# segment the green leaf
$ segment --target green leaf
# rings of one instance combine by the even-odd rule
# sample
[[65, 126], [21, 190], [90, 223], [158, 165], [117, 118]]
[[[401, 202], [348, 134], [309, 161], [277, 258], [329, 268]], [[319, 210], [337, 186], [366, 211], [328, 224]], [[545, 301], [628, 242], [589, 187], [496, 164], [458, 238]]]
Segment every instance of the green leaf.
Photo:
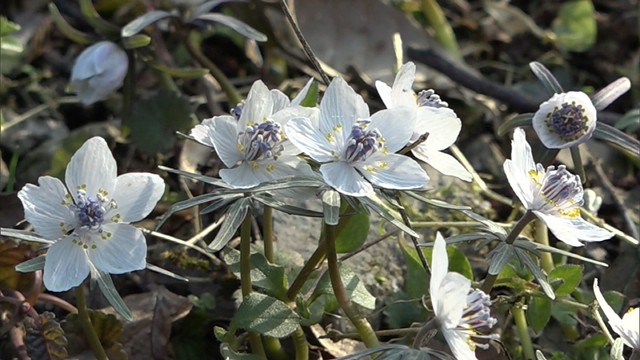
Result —
[[260, 360], [262, 359], [259, 355], [240, 353], [236, 352], [226, 343], [222, 343], [220, 346], [220, 353], [225, 360]]
[[205, 75], [209, 73], [209, 69], [199, 68], [181, 68], [169, 67], [167, 66], [152, 60], [147, 60], [146, 64], [153, 68], [169, 75], [173, 77], [180, 78], [200, 78]]
[[225, 15], [217, 13], [206, 13], [196, 17], [194, 20], [200, 20], [209, 21], [222, 24], [228, 27], [242, 35], [250, 39], [257, 40], [255, 41], [263, 42], [267, 40], [267, 36], [243, 22], [232, 17]]
[[138, 145], [138, 149], [147, 154], [152, 155], [169, 150], [175, 144], [175, 131], [187, 131], [192, 126], [191, 117], [192, 111], [188, 100], [174, 92], [163, 90], [148, 98], [138, 102], [134, 106], [132, 116], [128, 125], [131, 130], [131, 137]]
[[21, 29], [20, 25], [13, 22], [9, 20], [4, 16], [0, 16], [0, 36], [5, 36], [17, 32]]
[[456, 205], [450, 204], [444, 201], [436, 199], [430, 199], [423, 196], [413, 191], [405, 191], [404, 193], [409, 196], [415, 199], [428, 204], [445, 209], [452, 210], [471, 210], [471, 207], [462, 205]]
[[49, 6], [49, 11], [55, 24], [60, 32], [68, 38], [73, 41], [79, 44], [86, 45], [91, 44], [96, 41], [91, 35], [87, 34], [76, 29], [71, 26], [63, 17], [54, 3], [50, 1]]
[[[581, 282], [583, 274], [583, 268], [581, 265], [569, 264], [558, 266], [551, 271], [548, 277], [549, 282], [553, 285], [555, 294], [560, 297], [571, 294]], [[554, 284], [556, 280], [560, 280], [560, 284]]]
[[45, 261], [45, 255], [42, 255], [25, 261], [15, 266], [15, 270], [19, 272], [30, 272], [34, 271], [43, 270]]
[[551, 317], [551, 313], [552, 303], [548, 298], [538, 297], [533, 296], [529, 299], [526, 314], [527, 320], [534, 332], [538, 334], [544, 329]]
[[538, 62], [534, 61], [529, 64], [530, 68], [535, 75], [543, 84], [550, 94], [563, 93], [563, 89], [553, 74], [542, 64]]
[[54, 241], [46, 239], [35, 233], [31, 231], [22, 230], [16, 229], [4, 228], [0, 228], [0, 232], [2, 233], [2, 236], [13, 238], [26, 241], [45, 244], [49, 245], [54, 243]]
[[81, 12], [84, 17], [91, 26], [98, 32], [108, 37], [114, 37], [120, 35], [120, 30], [118, 27], [102, 18], [95, 8], [91, 0], [79, 0]]
[[177, 212], [189, 208], [224, 197], [218, 194], [204, 193], [206, 194], [199, 195], [193, 198], [178, 202], [173, 204], [161, 218], [156, 226], [156, 231], [160, 228], [168, 218]]
[[34, 318], [28, 316], [25, 317], [23, 323], [25, 334], [26, 349], [32, 359], [45, 359], [58, 360], [67, 359], [69, 355], [67, 349], [68, 341], [61, 326], [55, 319], [55, 315], [50, 312], [45, 312]]
[[246, 198], [243, 198], [238, 200], [229, 207], [226, 213], [226, 217], [217, 235], [207, 247], [212, 251], [220, 251], [230, 240], [247, 215], [250, 204], [250, 199]]
[[137, 34], [139, 35], [134, 35], [130, 37], [124, 38], [122, 39], [122, 43], [125, 49], [135, 49], [144, 47], [148, 46], [151, 42], [151, 37], [148, 36], [143, 34]]
[[[285, 270], [283, 266], [270, 264], [262, 253], [252, 253], [250, 256], [251, 271], [250, 273], [252, 286], [258, 287], [265, 290], [267, 294], [280, 299], [286, 299], [286, 295], [288, 288], [288, 282], [285, 274]], [[223, 259], [237, 278], [240, 278], [240, 251], [226, 247], [224, 251]]]
[[275, 298], [255, 292], [253, 292], [244, 298], [235, 315], [231, 322], [231, 326], [257, 332], [261, 334], [278, 338], [282, 338], [287, 336], [294, 332], [299, 325], [300, 318], [291, 308], [281, 301]]
[[633, 109], [628, 112], [616, 122], [614, 126], [618, 129], [625, 131], [634, 132], [640, 130], [640, 109]]
[[640, 157], [638, 149], [640, 149], [640, 141], [635, 139], [623, 132], [619, 130], [614, 127], [603, 122], [598, 122], [594, 131], [594, 137], [611, 143], [618, 146], [637, 158]]
[[370, 225], [370, 220], [368, 214], [365, 212], [360, 212], [352, 215], [348, 215], [345, 225], [339, 229], [339, 233], [336, 239], [336, 251], [339, 253], [346, 253], [354, 251], [360, 248], [364, 243], [368, 237]]
[[[375, 194], [365, 197], [361, 197], [357, 199], [365, 206], [370, 209], [383, 218], [410, 236], [418, 238], [419, 236], [416, 232], [407, 226], [401, 221], [397, 218], [400, 216], [379, 198]], [[395, 215], [391, 212], [394, 211]]]
[[573, 326], [577, 324], [576, 318], [577, 316], [577, 309], [572, 306], [560, 303], [553, 303], [552, 307], [551, 312], [552, 317], [561, 324], [568, 326]]
[[109, 274], [96, 269], [92, 276], [92, 280], [96, 280], [98, 284], [101, 291], [111, 306], [127, 321], [132, 321], [133, 317], [131, 312], [117, 291]]
[[137, 34], [143, 30], [148, 26], [160, 20], [170, 17], [174, 17], [176, 16], [166, 11], [160, 10], [153, 10], [137, 18], [130, 22], [122, 28], [121, 32], [121, 36], [124, 38], [130, 37]]
[[[356, 274], [345, 264], [340, 264], [340, 274], [342, 282], [348, 295], [352, 302], [367, 309], [371, 310], [375, 309], [376, 298], [369, 292]], [[325, 272], [314, 291], [311, 299], [316, 298], [321, 295], [329, 295], [333, 296], [333, 290], [330, 278], [329, 273]], [[330, 301], [327, 307], [332, 308]], [[335, 298], [333, 303], [335, 305]]]
[[560, 46], [570, 51], [580, 52], [584, 52], [590, 49], [596, 41], [597, 31], [597, 27], [595, 11], [591, 0], [575, 0], [563, 3], [557, 16], [552, 23], [552, 30], [557, 35]]
[[319, 94], [318, 83], [314, 80], [310, 85], [306, 95], [299, 105], [305, 107], [314, 107], [316, 106], [318, 102]]
[[545, 275], [539, 265], [537, 261], [534, 261], [529, 252], [520, 248], [514, 247], [515, 253], [517, 257], [524, 266], [526, 266], [535, 278], [545, 294], [551, 299], [555, 299], [555, 294]]
[[531, 127], [532, 125], [533, 113], [523, 113], [525, 114], [520, 114], [508, 120], [501, 125], [498, 129], [498, 135], [503, 136], [510, 131], [514, 130], [515, 128], [522, 127]]
[[283, 202], [275, 199], [272, 194], [266, 193], [260, 193], [252, 196], [252, 198], [265, 205], [273, 208], [277, 210], [291, 215], [295, 215], [309, 217], [315, 217], [320, 218], [325, 215], [321, 212], [315, 211], [301, 207], [290, 205]]
[[608, 355], [605, 349], [608, 345], [608, 341], [605, 335], [601, 334], [597, 334], [582, 340], [578, 341], [574, 346], [575, 351], [580, 359], [604, 359]]
[[624, 302], [625, 297], [622, 293], [615, 291], [607, 291], [603, 293], [603, 296], [608, 304], [609, 304], [616, 313], [620, 313], [622, 309]]

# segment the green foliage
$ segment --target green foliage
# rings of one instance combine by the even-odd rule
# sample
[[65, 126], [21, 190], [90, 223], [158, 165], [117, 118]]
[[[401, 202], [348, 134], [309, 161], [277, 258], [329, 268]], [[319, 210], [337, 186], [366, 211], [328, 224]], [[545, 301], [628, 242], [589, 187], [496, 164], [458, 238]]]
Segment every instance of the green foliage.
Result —
[[[216, 305], [214, 295], [207, 293], [203, 293], [198, 297], [190, 294], [189, 299], [194, 305], [189, 314], [176, 325], [177, 329], [171, 339], [171, 346], [174, 352], [174, 358], [177, 360], [188, 360], [201, 358], [205, 354], [212, 354], [217, 350], [214, 344], [211, 340], [211, 332], [215, 319], [213, 312]], [[217, 334], [214, 329], [214, 334]]]
[[299, 324], [300, 318], [287, 304], [275, 298], [255, 292], [253, 292], [244, 298], [233, 319], [231, 325], [236, 328], [240, 328], [257, 332], [261, 334], [278, 338], [283, 338], [293, 333]]
[[[127, 356], [122, 345], [119, 341], [122, 334], [122, 324], [115, 315], [109, 314], [95, 310], [89, 310], [89, 316], [93, 327], [101, 343], [110, 359], [117, 360], [126, 360]], [[69, 314], [61, 324], [70, 342], [69, 351], [72, 355], [76, 355], [88, 348], [85, 339], [85, 333], [78, 314]]]
[[251, 354], [244, 354], [236, 352], [227, 344], [223, 343], [220, 348], [220, 353], [224, 358], [226, 360], [259, 360], [263, 359], [260, 356]]
[[596, 359], [606, 359], [608, 355], [606, 348], [608, 344], [608, 341], [605, 335], [601, 334], [597, 334], [592, 336], [585, 339], [581, 340], [574, 345], [574, 349], [577, 354], [577, 359], [581, 360]]
[[192, 110], [188, 100], [174, 92], [163, 90], [150, 97], [135, 103], [130, 123], [125, 125], [129, 126], [131, 130], [131, 137], [138, 145], [140, 151], [150, 155], [165, 152], [171, 148], [175, 142], [175, 132], [178, 131], [184, 132], [188, 131], [192, 124], [191, 116]]
[[50, 312], [44, 312], [36, 318], [26, 317], [23, 323], [25, 331], [25, 344], [27, 352], [32, 359], [43, 359], [60, 360], [69, 358], [67, 348], [68, 342], [64, 332], [60, 325], [55, 319], [55, 315]]
[[[269, 263], [263, 254], [259, 253], [252, 253], [250, 257], [251, 271], [251, 279], [252, 285], [265, 290], [266, 293], [279, 299], [286, 299], [286, 295], [288, 287], [288, 282], [285, 273], [285, 267]], [[226, 248], [224, 251], [224, 260], [236, 277], [240, 278], [240, 252], [234, 249]]]
[[349, 216], [344, 225], [340, 228], [338, 236], [336, 238], [336, 251], [339, 253], [346, 253], [354, 251], [358, 249], [363, 245], [367, 238], [369, 233], [370, 221], [368, 214], [364, 212], [360, 212]]
[[[376, 298], [369, 292], [356, 274], [345, 264], [340, 264], [340, 273], [342, 282], [348, 295], [352, 302], [367, 309], [373, 310], [375, 307]], [[325, 272], [314, 291], [311, 298], [315, 299], [321, 295], [331, 295], [331, 300], [327, 301], [326, 309], [332, 309], [337, 306], [337, 302], [333, 296], [333, 290], [330, 279], [329, 273]]]
[[561, 265], [553, 269], [548, 276], [548, 279], [554, 288], [555, 294], [559, 297], [571, 294], [581, 282], [583, 273], [583, 266], [571, 264], [567, 264], [565, 265]]
[[300, 102], [300, 106], [307, 107], [313, 107], [317, 105], [319, 99], [319, 95], [318, 82], [314, 81], [310, 86], [308, 91], [304, 99]]
[[561, 47], [570, 51], [580, 52], [584, 52], [590, 49], [595, 43], [597, 34], [597, 26], [594, 7], [591, 0], [576, 0], [566, 2], [561, 6], [558, 15], [554, 20], [552, 24], [552, 30], [557, 36], [558, 43]]
[[552, 303], [548, 298], [536, 297], [530, 297], [529, 302], [528, 300], [526, 315], [528, 323], [534, 331], [534, 332], [539, 333], [543, 330], [549, 321], [551, 317], [551, 313]]

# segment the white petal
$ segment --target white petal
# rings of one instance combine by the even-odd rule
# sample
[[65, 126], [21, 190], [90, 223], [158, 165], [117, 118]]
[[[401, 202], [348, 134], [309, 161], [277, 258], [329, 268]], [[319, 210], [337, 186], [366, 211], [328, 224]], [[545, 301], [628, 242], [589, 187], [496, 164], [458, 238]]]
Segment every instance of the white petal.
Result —
[[522, 174], [527, 174], [531, 170], [536, 169], [536, 164], [534, 161], [530, 145], [528, 144], [524, 130], [520, 128], [514, 129], [513, 139], [511, 143], [512, 146], [511, 159], [517, 167], [517, 171]]
[[310, 176], [312, 173], [311, 168], [305, 163], [303, 163], [295, 157], [289, 157], [288, 159], [278, 158], [278, 160], [267, 160], [261, 161], [252, 167], [255, 177], [262, 180], [261, 182], [281, 179], [286, 177], [301, 176]]
[[[342, 78], [336, 77], [328, 87], [320, 104], [320, 133], [325, 135], [333, 133], [337, 138], [339, 146], [349, 135], [352, 127], [358, 119], [365, 119], [369, 118], [369, 110], [362, 97], [355, 92]], [[339, 128], [337, 132], [334, 129]]]
[[191, 129], [190, 134], [194, 139], [205, 146], [214, 147], [213, 138], [213, 123], [215, 118], [210, 118], [202, 120], [202, 122]]
[[283, 109], [273, 114], [270, 119], [278, 123], [283, 127], [288, 123], [288, 121], [294, 118], [313, 118], [311, 117], [319, 118], [319, 109], [315, 108], [311, 108], [299, 106], [292, 106]]
[[620, 335], [625, 343], [629, 346], [636, 350], [640, 349], [640, 308], [636, 308], [634, 309], [630, 309], [622, 318], [622, 323], [621, 325], [624, 330], [624, 332]]
[[217, 154], [227, 167], [232, 167], [244, 159], [244, 154], [239, 151], [238, 146], [238, 122], [231, 116], [226, 115], [214, 117], [210, 124], [210, 128], [209, 133]]
[[144, 269], [146, 265], [146, 260], [147, 246], [144, 236], [140, 230], [133, 226], [128, 224], [112, 224], [103, 225], [104, 232], [111, 233], [111, 237], [107, 239], [102, 239], [97, 233], [93, 236], [96, 249], [87, 249], [87, 254], [92, 263], [97, 269], [107, 273], [118, 274]]
[[335, 144], [330, 144], [325, 136], [322, 135], [317, 128], [315, 128], [309, 118], [296, 118], [289, 121], [285, 127], [285, 132], [288, 139], [292, 143], [300, 150], [308, 155], [315, 160], [321, 162], [325, 162], [332, 161], [336, 159], [333, 155], [336, 149]]
[[467, 295], [471, 287], [471, 281], [460, 274], [453, 272], [448, 272], [445, 276], [438, 291], [439, 299], [433, 306], [438, 308], [437, 318], [443, 327], [453, 329], [459, 324], [462, 318], [463, 311], [467, 303]]
[[445, 338], [456, 360], [477, 360], [475, 353], [475, 351], [470, 348], [465, 334], [452, 330], [446, 330], [442, 331]]
[[421, 160], [425, 162], [444, 175], [454, 176], [462, 180], [470, 182], [472, 178], [471, 174], [467, 171], [457, 159], [450, 155], [436, 150], [429, 151], [427, 146], [419, 145], [411, 151], [419, 160]]
[[392, 107], [404, 106], [417, 107], [415, 94], [412, 88], [415, 78], [416, 67], [414, 63], [408, 62], [401, 67], [396, 75], [392, 88], [391, 96], [393, 105]]
[[551, 214], [547, 214], [540, 211], [533, 211], [548, 227], [551, 232], [560, 240], [572, 246], [584, 246], [580, 241], [585, 241], [589, 242], [602, 241], [611, 238], [613, 234], [601, 228], [587, 222], [581, 218], [568, 218]]
[[120, 221], [125, 223], [138, 221], [146, 217], [153, 209], [164, 193], [165, 185], [161, 177], [155, 174], [147, 173], [128, 173], [120, 176], [116, 179], [116, 189], [113, 195], [112, 199], [116, 201], [117, 207], [116, 212], [122, 216]]
[[370, 129], [377, 128], [380, 132], [385, 141], [385, 146], [390, 153], [395, 153], [406, 145], [412, 136], [415, 123], [415, 110], [405, 106], [378, 111], [371, 116]]
[[85, 142], [76, 153], [72, 156], [65, 173], [65, 180], [69, 190], [74, 197], [81, 185], [86, 185], [86, 192], [87, 196], [95, 196], [100, 188], [110, 194], [115, 190], [115, 184], [117, 173], [117, 165], [105, 140], [100, 137], [93, 137]]
[[60, 224], [62, 223], [68, 225], [70, 229], [75, 226], [76, 221], [74, 213], [68, 207], [61, 204], [67, 192], [65, 187], [59, 179], [48, 176], [38, 178], [38, 186], [29, 183], [23, 187], [17, 194], [23, 205], [26, 220], [31, 223], [38, 234], [50, 240], [56, 240], [61, 238], [65, 235]]
[[380, 97], [384, 104], [387, 109], [389, 109], [393, 107], [393, 103], [391, 97], [391, 93], [392, 89], [385, 83], [381, 81], [377, 80], [376, 82], [375, 80], [375, 86]]
[[301, 102], [305, 99], [312, 84], [314, 79], [310, 78], [305, 85], [296, 96], [291, 101], [291, 105], [300, 105]]
[[[432, 302], [436, 303], [442, 301], [443, 301], [439, 293], [440, 287], [448, 271], [448, 256], [446, 250], [446, 243], [441, 234], [437, 231], [432, 254], [430, 288], [430, 294]], [[437, 311], [436, 307], [434, 305], [434, 311]]]
[[363, 178], [352, 166], [343, 161], [321, 164], [320, 170], [326, 183], [338, 191], [344, 194], [359, 197], [368, 195], [373, 192], [373, 188], [370, 183]]
[[593, 288], [594, 294], [600, 307], [607, 318], [610, 325], [616, 334], [622, 337], [625, 344], [633, 348], [638, 348], [638, 342], [640, 341], [637, 336], [638, 334], [638, 318], [636, 313], [636, 315], [635, 331], [635, 339], [630, 339], [631, 332], [631, 328], [625, 327], [626, 321], [625, 323], [606, 301], [599, 287], [597, 278], [594, 279]]
[[423, 187], [429, 180], [426, 173], [415, 160], [403, 155], [395, 154], [389, 154], [385, 156], [377, 156], [375, 155], [365, 161], [356, 165], [362, 175], [366, 177], [370, 182], [381, 188], [388, 189], [413, 189]]
[[90, 273], [87, 255], [82, 247], [73, 243], [71, 238], [75, 238], [74, 233], [70, 236], [62, 239], [51, 245], [48, 250], [46, 255], [43, 278], [45, 286], [49, 291], [60, 292], [68, 290], [73, 287], [80, 285]]
[[269, 90], [263, 82], [258, 79], [252, 86], [247, 96], [239, 122], [240, 129], [253, 124], [262, 122], [263, 120], [271, 115], [273, 111], [273, 99]]
[[288, 97], [282, 92], [281, 91], [276, 89], [271, 89], [270, 93], [272, 97], [273, 105], [272, 112], [274, 113], [278, 111], [282, 110], [290, 106], [290, 101]]
[[[580, 143], [584, 142], [590, 138], [596, 126], [596, 110], [589, 97], [584, 92], [566, 92], [568, 93], [555, 94], [547, 101], [541, 104], [538, 110], [534, 115], [532, 121], [532, 125], [541, 142], [548, 148], [555, 149], [567, 148]], [[568, 141], [559, 136], [554, 130], [547, 126], [546, 119], [547, 115], [551, 113], [556, 107], [560, 107], [564, 103], [571, 103], [573, 102], [584, 107], [584, 116], [588, 117], [586, 123], [587, 129], [586, 133], [574, 140]]]
[[263, 182], [269, 180], [265, 178], [258, 178], [256, 172], [254, 172], [251, 166], [248, 162], [244, 161], [237, 166], [233, 168], [227, 169], [220, 169], [219, 174], [220, 178], [223, 180], [233, 188], [250, 188], [258, 185]]
[[457, 116], [454, 111], [448, 108], [436, 108], [424, 106], [417, 109], [417, 117], [415, 131], [421, 135], [425, 133], [430, 133], [423, 144], [434, 150], [442, 150], [447, 148], [455, 143], [461, 130], [461, 121]]

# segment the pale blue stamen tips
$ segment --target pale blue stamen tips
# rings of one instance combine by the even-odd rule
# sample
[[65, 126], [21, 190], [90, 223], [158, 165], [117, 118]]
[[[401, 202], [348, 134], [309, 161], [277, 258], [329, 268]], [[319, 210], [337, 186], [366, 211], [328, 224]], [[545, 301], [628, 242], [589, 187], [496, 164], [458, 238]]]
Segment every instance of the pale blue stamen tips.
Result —
[[248, 161], [253, 161], [269, 159], [276, 159], [283, 150], [282, 142], [281, 129], [279, 124], [271, 120], [267, 121], [247, 127], [244, 132], [239, 133], [238, 138], [238, 145], [245, 153], [245, 159]]
[[548, 170], [541, 186], [541, 192], [548, 200], [557, 204], [567, 199], [574, 199], [582, 193], [583, 191], [579, 177], [569, 172], [564, 165], [560, 165], [556, 171], [551, 166]]
[[491, 301], [489, 295], [478, 289], [473, 289], [467, 296], [467, 305], [464, 309], [461, 321], [458, 326], [458, 330], [467, 334], [467, 340], [472, 348], [479, 347], [484, 349], [488, 348], [488, 344], [477, 343], [473, 338], [496, 339], [499, 337], [495, 334], [485, 335], [479, 334], [478, 330], [485, 328], [492, 328], [497, 322], [496, 318], [491, 317], [490, 312]]
[[366, 129], [371, 121], [366, 120], [360, 120], [357, 124], [352, 127], [352, 131], [347, 141], [347, 145], [345, 149], [345, 160], [352, 163], [353, 162], [364, 161], [383, 147], [383, 139], [381, 133], [376, 129], [370, 130]]
[[242, 114], [243, 109], [245, 105], [244, 101], [239, 103], [235, 107], [230, 110], [230, 114], [237, 120], [239, 120]]
[[551, 112], [546, 115], [546, 123], [549, 128], [565, 140], [569, 141], [577, 139], [585, 133], [588, 129], [588, 119], [585, 114], [585, 110], [583, 106], [574, 102], [570, 103], [564, 103], [559, 107], [557, 107]]
[[117, 207], [114, 200], [109, 201], [106, 197], [101, 194], [96, 194], [96, 197], [87, 196], [85, 190], [79, 190], [76, 199], [75, 204], [70, 204], [69, 206], [74, 213], [78, 222], [80, 228], [86, 228], [94, 230], [100, 230], [105, 220], [105, 215], [112, 209], [118, 208]]
[[427, 90], [423, 90], [419, 92], [416, 101], [419, 106], [423, 106], [437, 108], [448, 108], [448, 103], [442, 100], [439, 95], [438, 96], [433, 89], [429, 89]]

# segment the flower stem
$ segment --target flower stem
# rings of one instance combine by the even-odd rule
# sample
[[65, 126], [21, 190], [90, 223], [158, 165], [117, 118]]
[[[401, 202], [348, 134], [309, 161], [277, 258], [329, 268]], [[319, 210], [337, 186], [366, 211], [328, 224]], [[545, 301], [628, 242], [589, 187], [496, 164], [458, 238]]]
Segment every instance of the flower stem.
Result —
[[295, 360], [309, 360], [309, 347], [306, 338], [306, 336], [301, 326], [298, 326], [292, 336], [292, 338], [295, 350]]
[[[549, 246], [548, 230], [546, 225], [541, 221], [538, 220], [535, 225], [535, 241], [543, 245]], [[555, 266], [551, 253], [542, 250], [541, 255], [541, 265], [544, 270], [548, 274], [553, 270]]]
[[[515, 225], [507, 236], [505, 242], [510, 245], [517, 239], [517, 237], [521, 232], [530, 222], [536, 218], [535, 214], [528, 209], [525, 213]], [[494, 285], [496, 280], [497, 280], [498, 274], [493, 275], [489, 274], [485, 279], [480, 289], [486, 293], [489, 294]]]
[[127, 50], [128, 68], [123, 84], [123, 100], [122, 119], [121, 130], [124, 136], [128, 135], [133, 106], [133, 100], [135, 89], [135, 75], [136, 77], [135, 58], [132, 50]]
[[522, 347], [523, 348], [524, 356], [526, 360], [534, 360], [535, 358], [532, 342], [528, 331], [528, 327], [524, 307], [525, 306], [522, 300], [513, 306], [512, 311]]
[[[241, 233], [240, 251], [241, 289], [243, 298], [249, 295], [252, 291], [251, 276], [250, 277], [251, 266], [250, 261], [251, 239], [251, 229], [252, 223], [251, 214], [248, 212], [241, 225], [240, 233]], [[266, 355], [259, 334], [250, 331], [248, 335], [251, 347], [253, 353], [259, 355], [261, 358], [266, 359]]]
[[463, 58], [462, 57], [460, 49], [454, 33], [451, 26], [447, 20], [443, 11], [436, 0], [422, 0], [422, 7], [423, 13], [427, 19], [427, 20], [435, 32], [438, 43], [448, 50], [450, 54], [459, 59]]
[[94, 328], [91, 321], [88, 310], [85, 296], [84, 287], [82, 284], [77, 287], [75, 291], [79, 320], [85, 335], [85, 338], [97, 359], [100, 360], [108, 360], [106, 353]]
[[600, 314], [599, 309], [598, 303], [594, 301], [594, 302], [590, 309], [591, 309], [591, 315], [596, 321], [608, 340], [609, 344], [613, 344], [614, 340], [607, 327], [603, 319]]
[[190, 32], [185, 37], [185, 43], [188, 51], [193, 58], [202, 66], [208, 69], [214, 78], [219, 82], [222, 89], [225, 93], [231, 105], [234, 106], [242, 101], [242, 98], [225, 74], [210, 60], [202, 53], [200, 46]]
[[265, 257], [270, 263], [274, 263], [274, 257], [273, 234], [273, 211], [272, 207], [268, 206], [264, 206], [263, 221], [263, 231], [264, 253]]
[[344, 287], [340, 274], [335, 244], [336, 238], [336, 226], [325, 224], [326, 234], [326, 249], [328, 265], [328, 269], [333, 290], [339, 305], [345, 314], [351, 321], [355, 327], [365, 345], [369, 348], [378, 346], [379, 342], [375, 333], [369, 322], [361, 315], [357, 309], [353, 307], [352, 303]]
[[308, 278], [313, 272], [320, 263], [325, 258], [326, 250], [326, 246], [324, 243], [324, 239], [321, 238], [319, 242], [318, 246], [314, 252], [306, 262], [305, 262], [303, 267], [298, 274], [289, 288], [287, 292], [287, 299], [290, 301], [294, 301], [297, 295], [300, 291]]
[[579, 175], [582, 184], [586, 183], [586, 177], [584, 167], [582, 161], [580, 152], [578, 146], [574, 146], [570, 148], [570, 151], [576, 174]]
[[415, 349], [420, 349], [423, 344], [428, 342], [437, 332], [437, 323], [435, 318], [426, 323], [422, 326], [414, 339], [412, 346]]

